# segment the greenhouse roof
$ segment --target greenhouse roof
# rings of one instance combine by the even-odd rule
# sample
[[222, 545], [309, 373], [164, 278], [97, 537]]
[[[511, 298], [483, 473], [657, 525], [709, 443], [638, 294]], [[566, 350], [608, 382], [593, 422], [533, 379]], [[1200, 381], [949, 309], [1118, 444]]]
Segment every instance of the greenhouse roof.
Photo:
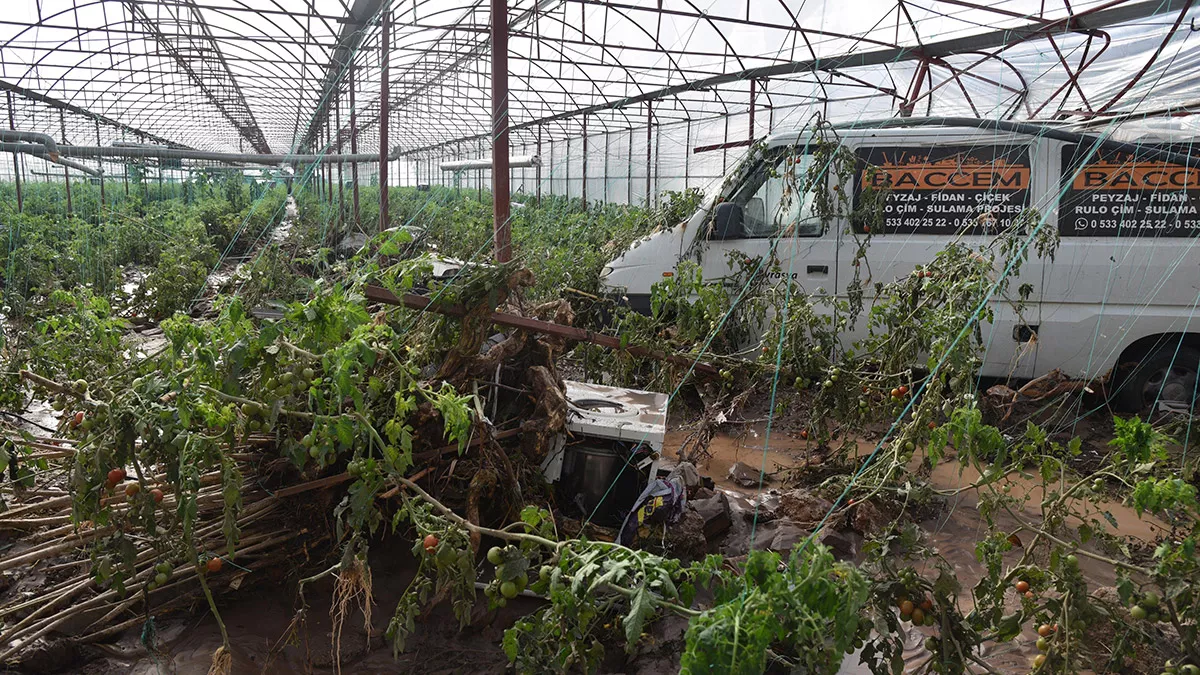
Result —
[[[515, 144], [755, 111], [773, 126], [801, 124], [817, 112], [836, 120], [916, 114], [1083, 121], [1160, 117], [1148, 126], [1167, 134], [1190, 130], [1190, 107], [1200, 96], [1195, 74], [1200, 52], [1193, 0], [844, 0], [509, 0], [510, 112]], [[150, 143], [222, 151], [285, 153], [324, 147], [331, 136], [347, 149], [353, 107], [360, 151], [377, 150], [381, 72], [381, 14], [391, 11], [389, 145], [408, 153], [465, 141], [482, 142], [490, 130], [490, 3], [441, 0], [14, 0], [0, 19], [0, 84], [7, 92], [11, 128], [43, 132], [73, 144]]]

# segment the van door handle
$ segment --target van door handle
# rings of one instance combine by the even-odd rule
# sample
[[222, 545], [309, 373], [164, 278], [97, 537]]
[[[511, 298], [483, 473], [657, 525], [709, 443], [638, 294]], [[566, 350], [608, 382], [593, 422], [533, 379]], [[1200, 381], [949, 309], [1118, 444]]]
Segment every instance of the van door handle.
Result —
[[828, 265], [807, 265], [807, 274], [828, 274], [829, 270]]

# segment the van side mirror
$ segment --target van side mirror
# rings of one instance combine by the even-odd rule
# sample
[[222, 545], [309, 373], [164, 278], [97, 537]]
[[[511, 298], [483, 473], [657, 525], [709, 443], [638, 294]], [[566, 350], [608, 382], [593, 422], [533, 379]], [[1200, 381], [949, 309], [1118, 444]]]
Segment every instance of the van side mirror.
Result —
[[724, 202], [717, 205], [714, 213], [711, 238], [717, 240], [740, 239], [746, 237], [744, 221], [744, 211], [741, 205], [731, 202]]

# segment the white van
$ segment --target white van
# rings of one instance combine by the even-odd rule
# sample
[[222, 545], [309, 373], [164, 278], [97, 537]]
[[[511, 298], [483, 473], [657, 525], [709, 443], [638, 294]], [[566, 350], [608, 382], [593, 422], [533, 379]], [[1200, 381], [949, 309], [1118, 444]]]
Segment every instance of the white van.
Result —
[[[1031, 205], [1049, 219], [1043, 227], [1057, 227], [1062, 240], [1052, 261], [1031, 255], [1009, 288], [1031, 283], [1033, 291], [1021, 320], [1007, 303], [994, 303], [994, 323], [982, 326], [986, 350], [981, 376], [1028, 379], [1058, 368], [1071, 377], [1098, 378], [1121, 364], [1137, 364], [1119, 369], [1118, 400], [1136, 410], [1154, 401], [1192, 401], [1200, 358], [1200, 317], [1192, 318], [1200, 299], [1200, 251], [1193, 251], [1200, 229], [1200, 165], [1161, 144], [1131, 145], [1068, 132], [1058, 128], [982, 120], [913, 118], [835, 129], [840, 144], [855, 154], [860, 168], [846, 185], [830, 174], [830, 185], [859, 201], [871, 165], [873, 178], [890, 182], [883, 211], [883, 229], [873, 235], [866, 255], [876, 282], [904, 276], [928, 261], [959, 231], [966, 240], [985, 241], [982, 213], [1003, 226]], [[640, 241], [604, 269], [601, 282], [639, 312], [648, 310], [651, 286], [673, 273], [681, 259], [697, 260], [707, 281], [731, 276], [730, 251], [764, 257], [773, 249], [800, 292], [846, 296], [857, 245], [845, 218], [824, 225], [812, 212], [811, 201], [783, 198], [785, 171], [805, 171], [812, 160], [810, 138], [804, 131], [772, 135], [735, 170], [706, 206], [685, 222]], [[780, 223], [786, 223], [789, 241], [777, 241]]]

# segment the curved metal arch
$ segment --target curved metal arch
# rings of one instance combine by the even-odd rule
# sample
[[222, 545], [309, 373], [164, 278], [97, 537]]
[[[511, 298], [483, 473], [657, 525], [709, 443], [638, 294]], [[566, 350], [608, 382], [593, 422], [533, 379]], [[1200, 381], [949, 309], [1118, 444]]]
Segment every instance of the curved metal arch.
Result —
[[[608, 11], [614, 11], [620, 16], [646, 35], [653, 43], [657, 47], [663, 51], [664, 55], [675, 69], [680, 75], [686, 77], [682, 68], [673, 56], [672, 50], [667, 49], [664, 45], [639, 23], [635, 21], [620, 9], [611, 5], [607, 5]], [[683, 101], [676, 94], [669, 97], [674, 99], [681, 105], [685, 105]], [[642, 95], [645, 93], [639, 82], [637, 86]], [[620, 66], [628, 74], [633, 74], [630, 69]], [[607, 100], [607, 96], [601, 96], [602, 99]], [[581, 29], [580, 34], [584, 34]], [[636, 79], [632, 80], [636, 83]], [[722, 34], [722, 39], [725, 39]]]
[[[81, 37], [95, 32], [107, 32], [109, 28], [126, 24], [130, 20], [122, 19], [101, 26], [79, 30], [76, 34], [59, 42], [55, 46], [61, 46], [77, 40]], [[99, 51], [91, 54], [86, 54], [78, 61], [64, 68], [64, 72], [52, 81], [48, 89], [53, 90], [54, 86], [61, 83], [66, 76], [75, 71], [86, 66], [87, 61], [100, 55]], [[18, 82], [32, 80], [28, 76], [36, 67], [42, 65], [43, 60], [56, 52], [54, 46], [46, 49], [44, 54], [26, 68], [25, 73], [18, 78]], [[134, 35], [131, 31], [131, 36], [115, 43], [119, 45], [132, 45], [137, 42], [153, 41], [152, 36], [141, 34]], [[84, 90], [77, 90], [71, 94], [67, 101], [72, 103]], [[105, 0], [93, 0], [81, 6], [101, 5], [105, 4]], [[252, 25], [232, 15], [224, 12], [218, 12], [248, 26]], [[41, 23], [45, 23], [47, 19], [65, 14], [68, 9], [45, 18]], [[32, 26], [18, 32], [14, 39], [36, 26]], [[124, 60], [117, 62], [122, 64], [132, 60], [136, 56], [128, 56]], [[278, 74], [264, 71], [263, 76], [272, 76]], [[111, 103], [104, 109], [106, 113], [111, 112]], [[284, 57], [289, 55], [272, 52], [275, 56]], [[111, 87], [100, 91], [102, 93], [110, 93]], [[282, 27], [272, 21], [270, 22], [282, 31]], [[44, 83], [42, 79], [38, 78], [39, 84]], [[238, 63], [250, 63], [245, 60]], [[124, 77], [115, 82], [124, 81]], [[285, 57], [279, 60], [286, 62]], [[4, 44], [11, 43], [11, 39]], [[296, 74], [300, 74], [299, 68]], [[135, 72], [131, 70], [128, 74]]]

